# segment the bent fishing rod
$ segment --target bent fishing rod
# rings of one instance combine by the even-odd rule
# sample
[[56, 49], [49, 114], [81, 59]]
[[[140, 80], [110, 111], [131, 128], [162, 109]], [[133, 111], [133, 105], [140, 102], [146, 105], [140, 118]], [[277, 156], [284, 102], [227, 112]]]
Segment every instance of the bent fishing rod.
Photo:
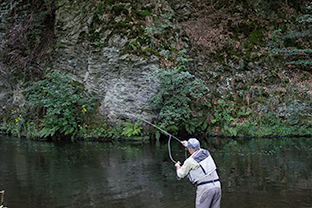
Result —
[[148, 121], [144, 119], [133, 115], [127, 114], [125, 115], [132, 117], [133, 117], [137, 119], [141, 120], [150, 125], [156, 128], [164, 133], [169, 136], [168, 145], [169, 156], [171, 160], [174, 163], [178, 163], [172, 158], [170, 144], [171, 140], [171, 136], [172, 137], [178, 141], [178, 142], [182, 143], [181, 140], [171, 134], [157, 126]]

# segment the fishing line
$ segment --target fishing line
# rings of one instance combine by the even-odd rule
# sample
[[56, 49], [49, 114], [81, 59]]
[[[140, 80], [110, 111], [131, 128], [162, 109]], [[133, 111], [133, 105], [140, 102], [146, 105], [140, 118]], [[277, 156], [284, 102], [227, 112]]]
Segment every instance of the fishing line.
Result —
[[158, 129], [163, 132], [169, 136], [173, 137], [175, 139], [181, 143], [181, 140], [180, 140], [176, 137], [169, 133], [157, 126], [144, 119], [140, 118], [136, 116], [127, 114], [128, 115], [134, 117], [147, 123]]
[[169, 156], [171, 160], [173, 163], [178, 163], [172, 158], [170, 145], [171, 139], [171, 135], [169, 135], [168, 146]]
[[169, 136], [168, 142], [168, 146], [169, 156], [172, 162], [175, 163], [177, 162], [172, 158], [170, 144], [171, 140], [171, 136], [172, 137], [177, 140], [177, 141], [181, 143], [181, 140], [169, 133], [157, 126], [146, 120], [133, 115], [126, 114], [126, 115], [134, 117], [145, 122], [158, 129]]

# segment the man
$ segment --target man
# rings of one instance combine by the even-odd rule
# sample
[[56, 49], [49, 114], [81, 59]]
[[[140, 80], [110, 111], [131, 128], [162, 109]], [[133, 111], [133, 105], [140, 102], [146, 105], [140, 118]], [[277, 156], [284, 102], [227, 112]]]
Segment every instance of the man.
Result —
[[187, 174], [190, 181], [197, 186], [196, 197], [196, 208], [219, 208], [221, 200], [221, 184], [216, 170], [216, 166], [208, 150], [202, 149], [200, 148], [200, 144], [198, 140], [194, 138], [191, 138], [187, 141], [180, 142], [187, 148], [191, 155], [191, 156], [184, 161], [183, 165], [178, 161], [175, 165], [177, 174], [179, 178], [184, 178]]

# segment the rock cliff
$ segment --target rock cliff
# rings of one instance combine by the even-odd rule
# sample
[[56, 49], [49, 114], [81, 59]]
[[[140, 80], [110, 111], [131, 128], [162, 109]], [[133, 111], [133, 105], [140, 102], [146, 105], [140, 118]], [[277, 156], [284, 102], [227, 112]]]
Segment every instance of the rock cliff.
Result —
[[[269, 110], [262, 100], [256, 99], [276, 88], [282, 91], [278, 86], [283, 84], [282, 80], [288, 79], [295, 84], [295, 78], [278, 63], [273, 63], [269, 56], [263, 56], [267, 45], [263, 41], [267, 39], [277, 27], [293, 27], [290, 19], [308, 6], [308, 0], [298, 4], [290, 0], [287, 5], [278, 1], [267, 2], [262, 0], [252, 1], [168, 1], [162, 0], [122, 1], [109, 1], [58, 0], [50, 2], [47, 11], [51, 13], [49, 21], [50, 29], [53, 33], [53, 41], [48, 41], [41, 59], [32, 60], [27, 67], [34, 67], [39, 68], [44, 72], [54, 70], [65, 72], [78, 81], [85, 84], [88, 95], [98, 97], [100, 101], [99, 113], [111, 121], [116, 122], [120, 119], [125, 119], [125, 113], [139, 115], [148, 120], [152, 120], [156, 115], [147, 104], [147, 100], [157, 92], [157, 80], [153, 80], [149, 77], [155, 68], [173, 66], [178, 51], [186, 48], [193, 59], [190, 66], [192, 73], [206, 81], [211, 93], [209, 97], [215, 102], [217, 98], [230, 98], [236, 102], [241, 98], [241, 105], [252, 106], [260, 112]], [[22, 92], [27, 73], [14, 79], [5, 56], [1, 55], [0, 96], [1, 110], [8, 109], [15, 105], [22, 106], [24, 102]], [[2, 6], [2, 17], [0, 27], [1, 53], [8, 53], [7, 47], [10, 40], [8, 34], [13, 31], [12, 24], [8, 18], [11, 14], [8, 6]], [[280, 22], [283, 18], [280, 13], [282, 9], [290, 13], [284, 22]], [[283, 109], [283, 101], [279, 103], [270, 103], [272, 108]], [[44, 44], [44, 39], [37, 38], [40, 44]]]

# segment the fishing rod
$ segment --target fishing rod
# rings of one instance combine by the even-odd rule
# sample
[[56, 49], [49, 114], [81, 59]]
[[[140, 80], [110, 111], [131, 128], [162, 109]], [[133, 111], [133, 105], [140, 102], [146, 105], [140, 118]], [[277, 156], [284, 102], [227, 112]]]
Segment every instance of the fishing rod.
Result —
[[168, 142], [168, 146], [169, 156], [171, 160], [174, 163], [178, 163], [172, 158], [170, 144], [171, 140], [171, 136], [172, 137], [177, 140], [177, 141], [181, 143], [181, 140], [171, 134], [157, 126], [148, 121], [144, 119], [133, 115], [127, 114], [125, 115], [127, 115], [138, 119], [143, 121], [148, 124], [156, 128], [169, 136]]
[[1, 192], [0, 190], [1, 196], [0, 208], [1, 207], [2, 207], [4, 199], [4, 190], [2, 190]]

